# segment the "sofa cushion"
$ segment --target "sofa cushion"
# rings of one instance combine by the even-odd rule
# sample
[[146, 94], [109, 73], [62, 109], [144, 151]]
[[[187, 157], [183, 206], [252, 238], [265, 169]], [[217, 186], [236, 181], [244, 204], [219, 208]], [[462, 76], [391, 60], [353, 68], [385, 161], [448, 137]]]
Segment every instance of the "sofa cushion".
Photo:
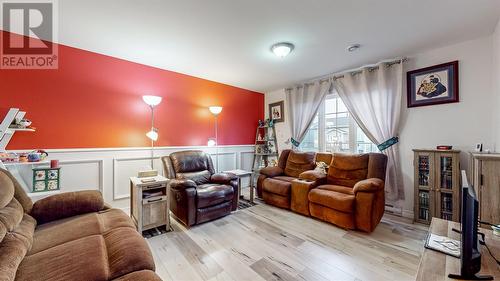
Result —
[[293, 177], [298, 178], [301, 173], [305, 171], [315, 169], [315, 152], [301, 152], [291, 151], [288, 157], [284, 171], [286, 176], [290, 176]]
[[344, 186], [336, 185], [332, 185], [326, 184], [328, 185], [321, 185], [316, 188], [326, 190], [339, 192], [341, 193], [353, 195], [354, 194], [353, 189], [354, 188]]
[[263, 185], [263, 191], [284, 196], [286, 197], [290, 195], [291, 191], [291, 182], [287, 181], [280, 180], [273, 178], [268, 178], [264, 180]]
[[5, 227], [7, 232], [12, 231], [17, 227], [23, 218], [24, 214], [24, 211], [21, 204], [14, 198], [12, 198], [12, 199], [4, 208], [0, 208], [0, 224], [3, 224]]
[[83, 190], [85, 191], [70, 192], [66, 192], [50, 196], [42, 199], [34, 203], [32, 210], [30, 214], [36, 219], [39, 224], [41, 224], [52, 221], [87, 213], [98, 212], [104, 208], [104, 201], [100, 192], [95, 190]]
[[29, 250], [33, 241], [33, 235], [36, 224], [36, 221], [28, 215], [24, 215], [21, 221], [12, 232], [7, 232], [2, 242], [0, 242], [0, 280], [14, 280], [18, 267]]
[[95, 235], [85, 237], [62, 244], [37, 253], [33, 255], [26, 256], [19, 267], [16, 277], [17, 281], [52, 280], [71, 280], [75, 281], [98, 280], [107, 280], [110, 274], [108, 264], [108, 260], [105, 241], [102, 235]]
[[146, 269], [154, 271], [155, 269], [154, 261], [146, 241], [135, 229], [124, 227], [120, 227], [111, 230], [103, 235], [107, 251], [106, 255], [108, 260], [106, 264], [109, 264], [109, 279], [113, 279], [132, 272]]
[[351, 213], [354, 211], [355, 199], [355, 195], [322, 189], [315, 188], [309, 193], [308, 198], [310, 202], [330, 208], [336, 210], [347, 213]]
[[28, 255], [31, 255], [47, 249], [70, 241], [93, 235], [105, 233], [115, 228], [124, 227], [135, 228], [133, 223], [127, 215], [122, 211], [118, 209], [110, 209], [96, 213], [91, 213], [55, 221], [41, 225], [37, 229], [35, 233], [33, 246]]
[[10, 178], [5, 174], [1, 173], [3, 174], [0, 174], [0, 209], [1, 209], [8, 205], [14, 197], [14, 185]]
[[187, 172], [180, 172], [176, 174], [176, 179], [186, 179], [194, 181], [197, 185], [205, 184], [210, 182], [210, 179], [212, 174], [207, 170], [201, 170], [203, 171]]
[[290, 182], [296, 179], [295, 177], [285, 176], [278, 176], [274, 177], [274, 179], [283, 181]]
[[229, 214], [231, 213], [232, 203], [233, 202], [228, 201], [223, 203], [222, 203], [208, 207], [201, 208], [197, 208], [196, 211], [196, 222], [197, 224], [213, 220]]
[[[10, 179], [14, 186], [14, 198], [20, 203], [23, 208], [25, 213], [30, 213], [33, 204], [30, 198], [26, 193], [19, 183], [12, 175], [9, 171], [2, 169], [0, 169], [0, 178], [4, 178], [5, 179], [6, 177]], [[2, 189], [4, 185], [0, 184], [0, 189]]]
[[228, 185], [212, 184], [203, 184], [196, 187], [197, 192], [197, 208], [203, 208], [219, 204], [228, 201], [232, 201], [234, 194], [233, 188]]
[[[155, 270], [154, 262], [146, 242], [133, 227], [116, 225], [101, 234], [89, 235], [56, 245], [40, 251], [31, 251], [22, 262], [18, 270], [16, 280], [109, 280], [139, 270]], [[57, 234], [58, 228], [69, 227], [59, 223], [51, 230]], [[74, 225], [75, 229], [81, 229], [83, 225]], [[99, 223], [100, 227], [108, 223]], [[55, 237], [45, 236], [47, 239]], [[71, 222], [76, 220], [67, 220]]]
[[152, 271], [150, 270], [142, 270], [140, 271], [136, 271], [125, 275], [115, 279], [113, 280], [118, 281], [135, 281], [139, 280], [156, 281], [162, 281], [162, 279]]
[[335, 153], [328, 171], [327, 179], [329, 184], [345, 186], [349, 187], [353, 187], [357, 182], [363, 180], [367, 178], [368, 170], [369, 154], [351, 154]]
[[170, 155], [171, 162], [175, 173], [187, 173], [191, 172], [207, 170], [212, 174], [214, 173], [213, 164], [210, 157], [204, 152], [196, 150], [186, 151], [175, 152]]

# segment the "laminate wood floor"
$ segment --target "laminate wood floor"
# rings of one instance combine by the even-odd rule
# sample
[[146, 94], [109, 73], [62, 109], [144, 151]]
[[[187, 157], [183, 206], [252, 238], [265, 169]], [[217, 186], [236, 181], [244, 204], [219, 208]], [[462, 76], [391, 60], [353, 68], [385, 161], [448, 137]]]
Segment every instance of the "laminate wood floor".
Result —
[[320, 221], [261, 203], [259, 205], [235, 212], [221, 219], [187, 229], [181, 224], [172, 219], [173, 231], [147, 240], [152, 250], [156, 264], [156, 272], [165, 280], [399, 280], [415, 280], [416, 273], [428, 227], [413, 224], [408, 220], [387, 214], [374, 232], [370, 234], [354, 231], [348, 231]]

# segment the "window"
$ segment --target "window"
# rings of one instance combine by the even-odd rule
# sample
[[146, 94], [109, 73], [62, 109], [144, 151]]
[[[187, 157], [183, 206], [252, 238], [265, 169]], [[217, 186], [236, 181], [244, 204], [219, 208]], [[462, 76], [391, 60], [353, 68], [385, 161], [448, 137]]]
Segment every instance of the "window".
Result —
[[352, 118], [344, 104], [338, 95], [334, 94], [329, 94], [321, 105], [304, 139], [299, 147], [303, 151], [347, 152], [360, 153], [374, 152], [378, 151], [377, 146], [370, 141]]

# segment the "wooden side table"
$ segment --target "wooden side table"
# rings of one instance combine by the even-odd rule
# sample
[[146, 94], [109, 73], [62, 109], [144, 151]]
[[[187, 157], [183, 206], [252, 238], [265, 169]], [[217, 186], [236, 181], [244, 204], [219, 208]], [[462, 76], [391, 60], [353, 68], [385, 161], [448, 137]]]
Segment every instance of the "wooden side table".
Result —
[[[238, 169], [234, 170], [230, 170], [224, 171], [222, 172], [235, 174], [238, 178], [238, 200], [244, 197], [241, 194], [241, 190], [242, 186], [241, 181], [242, 178], [248, 176], [251, 178], [252, 176], [252, 172], [244, 170]], [[254, 203], [253, 202], [253, 189], [252, 184], [253, 186], [252, 180], [250, 180], [250, 202]]]
[[165, 225], [167, 231], [170, 231], [170, 216], [168, 194], [168, 179], [162, 176], [157, 176], [155, 177], [145, 178], [131, 177], [130, 180], [131, 207], [130, 214], [137, 228], [138, 232], [142, 233], [142, 231]]

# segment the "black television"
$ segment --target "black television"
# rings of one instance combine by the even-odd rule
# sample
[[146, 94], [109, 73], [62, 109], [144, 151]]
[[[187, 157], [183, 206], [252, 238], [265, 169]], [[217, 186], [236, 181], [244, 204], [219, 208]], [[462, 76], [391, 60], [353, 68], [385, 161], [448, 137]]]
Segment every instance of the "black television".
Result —
[[478, 238], [478, 206], [479, 204], [473, 187], [469, 185], [465, 171], [462, 171], [461, 210], [461, 265], [460, 274], [449, 274], [449, 278], [464, 280], [493, 280], [493, 276], [485, 276], [477, 275], [481, 268], [481, 256]]

